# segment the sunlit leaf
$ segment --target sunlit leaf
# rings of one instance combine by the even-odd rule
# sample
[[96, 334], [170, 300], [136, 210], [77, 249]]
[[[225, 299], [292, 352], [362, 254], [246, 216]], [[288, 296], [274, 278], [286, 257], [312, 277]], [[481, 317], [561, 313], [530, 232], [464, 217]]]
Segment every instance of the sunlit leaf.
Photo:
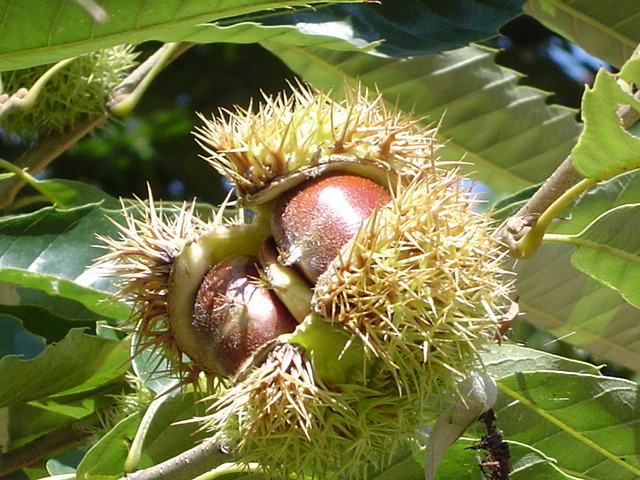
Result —
[[372, 480], [421, 480], [424, 478], [424, 465], [422, 461], [423, 455], [422, 451], [416, 451], [415, 446], [414, 448], [408, 447], [389, 465], [378, 472], [372, 473], [369, 478]]
[[[215, 7], [196, 1], [178, 4], [167, 4], [143, 11], [137, 5], [117, 0], [103, 4], [108, 19], [99, 23], [77, 5], [55, 2], [27, 17], [19, 13], [28, 6], [26, 2], [16, 2], [4, 8], [0, 3], [0, 16], [5, 18], [0, 34], [0, 70], [16, 69], [39, 63], [48, 63], [97, 49], [124, 43], [139, 43], [151, 38], [166, 41], [255, 43], [269, 39], [282, 43], [297, 45], [316, 45], [339, 50], [358, 50], [378, 43], [377, 50], [387, 55], [404, 56], [435, 53], [456, 48], [497, 35], [499, 27], [520, 13], [525, 0], [491, 0], [480, 3], [472, 0], [463, 0], [454, 8], [444, 8], [438, 0], [416, 0], [401, 3], [391, 2], [326, 6], [310, 9], [301, 8], [293, 12], [289, 9], [273, 12], [274, 8], [305, 5], [305, 2], [278, 2], [270, 1], [218, 2]], [[29, 31], [28, 42], [15, 42], [13, 32]]]
[[48, 192], [51, 198], [55, 199], [59, 208], [68, 208], [86, 205], [92, 203], [102, 203], [103, 208], [107, 208], [114, 209], [119, 207], [119, 202], [113, 197], [93, 186], [86, 183], [62, 179], [47, 179], [39, 181], [39, 187]]
[[[26, 312], [31, 308], [39, 308], [47, 311], [46, 315], [55, 316], [61, 323], [67, 323], [67, 327], [87, 326], [95, 329], [95, 322], [102, 322], [113, 323], [113, 318], [92, 311], [80, 303], [73, 300], [55, 295], [49, 295], [42, 290], [27, 288], [20, 285], [4, 283], [13, 290], [12, 298], [0, 302], [7, 311], [12, 308], [21, 309]], [[58, 326], [37, 324], [37, 317], [27, 314], [19, 315], [29, 328], [35, 331], [57, 332], [61, 330]], [[51, 338], [43, 333], [44, 337]]]
[[141, 412], [136, 412], [123, 419], [119, 422], [96, 443], [87, 453], [78, 466], [77, 471], [78, 478], [91, 475], [112, 476], [115, 478], [119, 477], [123, 472], [123, 466], [128, 454], [128, 446], [133, 439], [141, 419]]
[[567, 245], [551, 244], [542, 246], [533, 259], [517, 262], [515, 269], [518, 274], [516, 287], [519, 297], [520, 310], [524, 313], [522, 318], [557, 337], [599, 357], [633, 369], [640, 369], [640, 311], [624, 301], [617, 292], [599, 283], [572, 267], [570, 260], [574, 248]]
[[466, 170], [474, 173], [474, 178], [503, 193], [511, 193], [544, 180], [566, 156], [574, 145], [580, 129], [573, 117], [575, 112], [562, 107], [545, 105], [547, 95], [540, 91], [517, 85], [519, 77], [515, 72], [498, 66], [494, 61], [495, 52], [481, 47], [468, 47], [440, 54], [403, 59], [381, 58], [355, 52], [337, 52], [319, 48], [300, 48], [268, 42], [266, 46], [302, 78], [321, 89], [339, 91], [345, 82], [352, 87], [359, 82], [374, 91], [380, 91], [388, 102], [407, 112], [413, 111], [416, 118], [427, 116], [429, 122], [441, 124], [440, 137], [446, 146], [439, 151], [444, 160], [463, 160], [470, 163]]
[[0, 280], [42, 290], [49, 294], [72, 299], [100, 314], [122, 319], [128, 318], [129, 310], [125, 305], [103, 303], [110, 295], [112, 281], [102, 277], [95, 269], [86, 269], [103, 251], [94, 246], [97, 242], [95, 233], [115, 234], [115, 228], [106, 216], [114, 213], [105, 210], [98, 204], [90, 204], [85, 206], [62, 211], [51, 208], [45, 208], [34, 213], [3, 218], [0, 222]]
[[[410, 56], [432, 54], [461, 47], [470, 43], [496, 36], [500, 27], [512, 18], [520, 14], [524, 0], [492, 0], [481, 2], [470, 0], [461, 0], [456, 6], [443, 4], [440, 0], [411, 0], [411, 1], [362, 4], [335, 5], [315, 11], [306, 10], [295, 14], [267, 17], [260, 20], [265, 26], [294, 25], [301, 33], [312, 34], [326, 34], [331, 31], [335, 37], [365, 45], [371, 42], [382, 42], [375, 47], [377, 52], [392, 56]], [[306, 45], [304, 41], [295, 44]], [[278, 38], [278, 43], [284, 43]]]
[[154, 417], [144, 442], [140, 468], [147, 467], [159, 463], [193, 447], [205, 438], [209, 436], [211, 432], [199, 431], [200, 424], [194, 422], [178, 425], [174, 424], [177, 422], [190, 420], [194, 418], [203, 416], [206, 412], [207, 403], [203, 402], [201, 396], [190, 392], [176, 395], [166, 400], [159, 408]]
[[612, 478], [619, 480], [636, 480], [640, 474], [640, 457], [637, 447], [637, 440], [640, 433], [640, 394], [638, 385], [631, 381], [589, 374], [548, 371], [535, 371], [511, 375], [497, 380], [501, 394], [495, 409], [505, 439], [516, 441], [533, 447], [555, 461], [556, 465], [565, 473], [589, 480]]
[[9, 432], [12, 445], [20, 445], [34, 440], [52, 431], [90, 414], [95, 410], [95, 401], [91, 398], [85, 398], [75, 401], [70, 401], [66, 399], [48, 399], [42, 402], [33, 401], [26, 404], [13, 405], [8, 409], [10, 413]]
[[[515, 268], [518, 273], [517, 288], [524, 319], [576, 346], [600, 357], [636, 369], [640, 368], [640, 326], [637, 321], [640, 311], [626, 303], [624, 298], [615, 292], [574, 269], [570, 261], [574, 249], [568, 246], [549, 245], [543, 247], [532, 259], [517, 262]], [[599, 183], [582, 194], [571, 204], [549, 228], [550, 233], [572, 235], [578, 234], [602, 214], [615, 207], [632, 203], [640, 203], [640, 175], [637, 170], [624, 173]], [[504, 215], [515, 212], [515, 208], [507, 205], [513, 200], [517, 209], [517, 195], [504, 201]], [[528, 192], [519, 192], [525, 198], [529, 197]]]
[[4, 1], [0, 2], [0, 51], [0, 70], [13, 70], [35, 65], [53, 62], [103, 48], [125, 43], [135, 44], [154, 39], [166, 42], [189, 41], [206, 41], [207, 23], [226, 18], [258, 11], [263, 11], [272, 14], [273, 9], [294, 6], [302, 6], [310, 3], [305, 1], [233, 0], [222, 0], [211, 3], [198, 0], [176, 1], [167, 1], [150, 8], [144, 4], [122, 0], [109, 0], [100, 3], [109, 17], [102, 23], [98, 22], [77, 3], [64, 0], [53, 0], [42, 3], [35, 9], [29, 0]]
[[620, 292], [623, 297], [636, 307], [640, 307], [640, 290], [637, 285], [640, 277], [640, 237], [638, 233], [640, 229], [640, 204], [619, 206], [607, 212], [597, 219], [579, 234], [567, 238], [567, 242], [576, 245], [577, 249], [573, 255], [571, 260], [576, 267], [592, 276], [602, 283]]
[[489, 374], [496, 378], [507, 376], [517, 372], [547, 370], [555, 370], [568, 372], [587, 373], [597, 375], [599, 372], [598, 368], [591, 364], [555, 355], [542, 351], [515, 345], [504, 344], [494, 346], [487, 351], [482, 353], [482, 358]]
[[48, 471], [51, 475], [58, 475], [71, 474], [75, 473], [76, 468], [79, 463], [85, 454], [85, 450], [80, 450], [78, 451], [70, 452], [59, 456], [48, 461], [46, 466]]
[[132, 366], [137, 377], [142, 381], [145, 386], [157, 395], [164, 394], [177, 386], [180, 381], [177, 376], [171, 374], [171, 365], [164, 355], [160, 352], [152, 348], [148, 348], [141, 350], [137, 344], [138, 336], [134, 334], [131, 349], [132, 355]]
[[640, 102], [633, 97], [620, 82], [623, 81], [640, 85], [640, 55], [625, 64], [619, 75], [615, 76], [603, 70], [598, 71], [593, 88], [585, 90], [582, 103], [582, 115], [585, 127], [576, 146], [572, 152], [572, 161], [577, 170], [585, 177], [604, 179], [626, 170], [640, 166], [640, 139], [626, 131], [621, 124], [617, 111], [620, 106], [629, 106], [633, 109], [640, 110]]
[[637, 27], [640, 16], [636, 2], [625, 0], [594, 1], [590, 0], [528, 0], [524, 7], [525, 12], [535, 18], [549, 28], [580, 46], [592, 55], [613, 65], [619, 67], [628, 59], [640, 40], [640, 32]]

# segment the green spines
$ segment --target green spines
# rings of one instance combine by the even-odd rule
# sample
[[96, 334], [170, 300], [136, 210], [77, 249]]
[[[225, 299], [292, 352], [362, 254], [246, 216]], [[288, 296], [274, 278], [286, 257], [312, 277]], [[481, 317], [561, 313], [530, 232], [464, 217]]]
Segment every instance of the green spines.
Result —
[[87, 116], [102, 114], [107, 112], [107, 97], [126, 76], [134, 64], [136, 55], [130, 46], [123, 45], [100, 50], [52, 65], [44, 65], [3, 73], [2, 78], [3, 93], [8, 97], [17, 94], [23, 97], [12, 110], [0, 118], [0, 126], [5, 137], [12, 136], [29, 140], [39, 133], [60, 132], [74, 124], [80, 119]]
[[238, 107], [234, 112], [222, 111], [221, 117], [210, 120], [203, 118], [206, 126], [197, 129], [196, 138], [209, 155], [208, 160], [215, 169], [234, 182], [240, 197], [250, 196], [269, 186], [273, 181], [302, 168], [314, 165], [331, 155], [344, 156], [352, 160], [365, 159], [371, 163], [379, 162], [394, 170], [400, 170], [415, 157], [430, 155], [434, 147], [431, 129], [413, 130], [414, 121], [396, 111], [387, 110], [381, 97], [371, 100], [367, 98], [367, 92], [359, 89], [348, 93], [348, 98], [343, 102], [336, 102], [325, 94], [303, 86], [294, 89], [290, 96], [265, 97], [257, 112], [253, 112], [251, 106], [245, 110]]
[[437, 390], [455, 388], [455, 381], [464, 377], [479, 364], [478, 352], [495, 338], [496, 319], [503, 316], [510, 284], [500, 264], [505, 252], [490, 236], [490, 219], [474, 211], [469, 195], [458, 187], [459, 178], [455, 172], [442, 172], [417, 169], [415, 175], [406, 177], [404, 185], [399, 186], [391, 202], [369, 218], [352, 241], [347, 244], [329, 270], [319, 279], [314, 296], [314, 308], [324, 316], [338, 323], [364, 343], [371, 354], [383, 361], [390, 373], [398, 378], [398, 386], [406, 392], [421, 395], [423, 403], [436, 396]]
[[214, 412], [206, 421], [220, 437], [230, 441], [241, 462], [258, 462], [271, 478], [286, 478], [303, 473], [311, 478], [323, 479], [332, 475], [348, 479], [361, 478], [367, 467], [377, 469], [389, 463], [402, 445], [415, 434], [415, 427], [425, 419], [422, 410], [395, 393], [390, 381], [375, 388], [362, 385], [359, 381], [331, 388], [319, 381], [314, 365], [299, 345], [284, 342], [277, 344], [264, 362], [249, 373], [247, 377], [226, 391], [210, 409]]

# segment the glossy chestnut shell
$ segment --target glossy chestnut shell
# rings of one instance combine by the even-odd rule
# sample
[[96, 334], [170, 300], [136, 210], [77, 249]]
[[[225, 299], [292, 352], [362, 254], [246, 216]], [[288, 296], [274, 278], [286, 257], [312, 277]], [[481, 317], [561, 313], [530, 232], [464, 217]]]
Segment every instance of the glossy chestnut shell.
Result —
[[207, 339], [215, 346], [210, 350], [214, 356], [213, 361], [223, 375], [230, 376], [235, 373], [257, 348], [282, 334], [293, 332], [298, 323], [272, 291], [259, 283], [258, 258], [250, 255], [228, 257], [213, 267], [204, 278], [197, 293], [194, 309], [193, 326], [198, 332], [201, 339]]
[[367, 219], [375, 208], [385, 205], [391, 198], [389, 192], [381, 185], [365, 177], [345, 172], [331, 172], [306, 181], [280, 196], [275, 204], [272, 219], [272, 232], [278, 246], [282, 252], [282, 263], [297, 265], [313, 284], [339, 253], [341, 248], [356, 234], [363, 221]]

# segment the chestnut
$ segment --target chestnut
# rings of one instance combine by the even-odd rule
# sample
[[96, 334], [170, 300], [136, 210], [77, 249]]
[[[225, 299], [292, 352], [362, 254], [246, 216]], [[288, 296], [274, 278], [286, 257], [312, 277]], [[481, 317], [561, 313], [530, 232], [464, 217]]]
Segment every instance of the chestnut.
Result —
[[230, 376], [234, 374], [258, 347], [282, 334], [293, 332], [298, 324], [273, 291], [259, 284], [258, 258], [251, 255], [230, 257], [216, 264], [205, 276], [198, 290], [194, 306], [193, 325], [203, 342], [211, 346], [208, 353], [212, 361], [223, 375]]
[[313, 284], [328, 267], [331, 261], [338, 256], [340, 250], [357, 232], [363, 221], [367, 219], [375, 208], [384, 205], [392, 199], [389, 192], [381, 185], [365, 177], [345, 172], [331, 172], [306, 181], [280, 196], [275, 204], [272, 219], [272, 233], [281, 252], [281, 260], [288, 265], [296, 264]]

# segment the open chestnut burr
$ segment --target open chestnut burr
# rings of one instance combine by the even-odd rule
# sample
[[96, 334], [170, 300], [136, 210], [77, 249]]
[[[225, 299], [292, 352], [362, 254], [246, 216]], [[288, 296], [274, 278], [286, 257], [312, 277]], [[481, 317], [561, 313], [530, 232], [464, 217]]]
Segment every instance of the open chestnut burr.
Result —
[[229, 441], [238, 462], [258, 462], [269, 477], [282, 478], [303, 473], [315, 477], [358, 478], [368, 468], [387, 466], [404, 441], [417, 435], [426, 420], [459, 400], [460, 382], [483, 367], [479, 351], [495, 342], [495, 332], [509, 305], [510, 280], [501, 266], [506, 251], [492, 239], [492, 219], [476, 210], [456, 168], [438, 161], [436, 131], [395, 110], [388, 110], [380, 96], [371, 99], [359, 88], [339, 103], [323, 93], [299, 86], [288, 96], [267, 97], [256, 110], [235, 109], [209, 121], [195, 133], [211, 165], [234, 184], [237, 202], [218, 208], [210, 221], [201, 220], [195, 213], [195, 204], [169, 213], [160, 212], [151, 199], [126, 215], [120, 239], [104, 239], [110, 251], [101, 259], [122, 282], [118, 295], [133, 303], [132, 323], [141, 349], [151, 347], [164, 356], [184, 382], [217, 379], [210, 384], [210, 415], [203, 421], [212, 434]]

